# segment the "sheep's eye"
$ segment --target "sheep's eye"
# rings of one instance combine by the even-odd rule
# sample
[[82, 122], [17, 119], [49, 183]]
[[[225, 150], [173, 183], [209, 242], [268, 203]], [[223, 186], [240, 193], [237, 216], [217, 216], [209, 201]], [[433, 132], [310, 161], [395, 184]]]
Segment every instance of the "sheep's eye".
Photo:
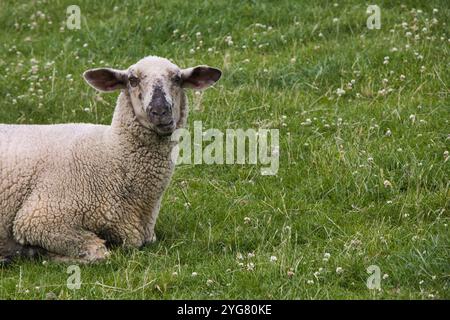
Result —
[[139, 78], [132, 76], [130, 77], [129, 78], [129, 82], [131, 87], [136, 87], [139, 83], [140, 82]]
[[176, 85], [181, 85], [182, 81], [181, 77], [179, 75], [175, 75], [177, 76], [174, 76], [173, 81]]

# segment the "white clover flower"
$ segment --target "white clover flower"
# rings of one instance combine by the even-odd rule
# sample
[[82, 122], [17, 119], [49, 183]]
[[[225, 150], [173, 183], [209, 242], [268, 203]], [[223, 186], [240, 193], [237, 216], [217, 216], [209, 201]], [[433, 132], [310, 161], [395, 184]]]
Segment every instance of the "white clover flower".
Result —
[[337, 18], [333, 18], [332, 22], [333, 20], [333, 23], [336, 23], [340, 20]]
[[271, 256], [270, 259], [271, 262], [276, 262], [278, 260], [276, 256]]
[[177, 275], [178, 277], [178, 273], [176, 271], [172, 273], [172, 276], [176, 277]]
[[337, 267], [336, 269], [336, 273], [338, 274], [342, 274], [344, 271], [345, 270], [341, 267]]
[[252, 220], [248, 217], [244, 217], [244, 222], [245, 224], [249, 224], [251, 221]]
[[400, 80], [403, 81], [406, 79], [406, 76], [402, 74], [400, 76]]
[[324, 254], [323, 261], [325, 261], [325, 262], [329, 260], [331, 256], [331, 254], [327, 252], [325, 253]]
[[255, 265], [253, 264], [255, 263], [251, 263], [251, 262], [247, 264], [247, 270], [250, 271], [254, 270]]
[[345, 94], [345, 90], [341, 88], [337, 88], [336, 91], [336, 93], [339, 97]]
[[209, 279], [206, 281], [206, 284], [209, 286], [213, 284], [215, 282], [213, 280]]
[[198, 276], [198, 273], [196, 272], [192, 272], [191, 276], [192, 274], [192, 277], [194, 277]]
[[247, 256], [249, 257], [247, 258], [251, 258], [255, 257], [255, 254], [253, 252], [249, 252]]
[[228, 36], [225, 38], [225, 42], [230, 46], [234, 45], [233, 44], [232, 37], [230, 36]]
[[390, 181], [389, 180], [385, 180], [383, 183], [383, 184], [385, 188], [389, 188], [393, 186], [392, 185]]
[[311, 285], [314, 284], [314, 281], [310, 279], [311, 280], [307, 280], [307, 284]]
[[384, 280], [388, 278], [390, 276], [388, 274], [384, 274], [382, 278]]
[[386, 136], [390, 137], [392, 134], [391, 130], [389, 129], [385, 132], [385, 136]]

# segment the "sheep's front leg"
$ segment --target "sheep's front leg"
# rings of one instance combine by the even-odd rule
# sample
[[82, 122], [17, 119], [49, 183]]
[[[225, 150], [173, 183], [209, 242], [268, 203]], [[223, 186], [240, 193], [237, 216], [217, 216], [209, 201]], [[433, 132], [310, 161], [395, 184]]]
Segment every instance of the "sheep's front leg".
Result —
[[145, 240], [144, 245], [153, 243], [157, 241], [157, 237], [155, 232], [154, 229], [154, 225], [152, 228], [149, 224], [148, 229], [147, 231], [146, 229], [146, 236]]
[[94, 233], [59, 222], [55, 219], [51, 219], [46, 215], [42, 216], [23, 216], [16, 220], [14, 226], [14, 235], [16, 239], [20, 244], [38, 246], [47, 250], [56, 260], [63, 261], [70, 261], [84, 263], [97, 262], [105, 259], [110, 255], [105, 245], [105, 241], [96, 236]]
[[161, 202], [161, 197], [158, 202], [156, 204], [149, 219], [146, 224], [145, 229], [145, 240], [144, 245], [156, 242], [157, 238], [154, 230], [156, 224], [157, 218], [159, 214]]
[[145, 234], [144, 245], [153, 243], [157, 241], [157, 239], [155, 231], [155, 227], [156, 221], [149, 221], [145, 227]]
[[60, 228], [55, 232], [43, 232], [41, 238], [37, 241], [32, 241], [37, 245], [41, 246], [50, 252], [50, 257], [57, 261], [86, 263], [97, 262], [104, 260], [109, 256], [109, 252], [105, 245], [105, 241], [101, 239], [91, 232], [83, 230], [76, 230], [68, 228]]

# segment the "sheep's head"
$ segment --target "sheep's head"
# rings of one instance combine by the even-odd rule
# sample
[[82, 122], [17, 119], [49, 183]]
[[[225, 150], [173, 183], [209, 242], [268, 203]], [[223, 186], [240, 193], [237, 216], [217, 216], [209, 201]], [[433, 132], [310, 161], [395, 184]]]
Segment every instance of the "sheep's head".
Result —
[[126, 70], [119, 70], [108, 68], [92, 69], [84, 73], [85, 80], [93, 87], [101, 91], [127, 90], [129, 94], [137, 120], [143, 126], [156, 132], [161, 135], [169, 135], [177, 128], [182, 126], [186, 120], [187, 115], [184, 88], [192, 88], [198, 90], [204, 89], [214, 84], [221, 76], [221, 70], [205, 66], [181, 69], [167, 59], [151, 56], [142, 59]]

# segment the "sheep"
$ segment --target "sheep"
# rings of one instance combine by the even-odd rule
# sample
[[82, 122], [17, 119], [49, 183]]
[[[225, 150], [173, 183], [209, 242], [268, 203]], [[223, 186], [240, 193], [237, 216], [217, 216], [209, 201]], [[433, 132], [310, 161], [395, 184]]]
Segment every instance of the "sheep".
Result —
[[33, 256], [43, 252], [58, 260], [90, 263], [105, 260], [109, 255], [111, 246], [122, 246], [126, 248], [139, 248], [156, 240], [154, 229], [163, 196], [174, 170], [174, 162], [170, 153], [176, 144], [170, 137], [176, 129], [185, 127], [188, 111], [184, 88], [200, 90], [209, 87], [220, 79], [222, 72], [218, 69], [203, 65], [183, 70], [165, 58], [147, 56], [125, 70], [106, 68], [88, 70], [83, 75], [88, 84], [99, 91], [108, 92], [120, 90], [111, 125], [77, 124], [43, 125], [0, 125], [0, 261], [6, 262], [17, 256]]

